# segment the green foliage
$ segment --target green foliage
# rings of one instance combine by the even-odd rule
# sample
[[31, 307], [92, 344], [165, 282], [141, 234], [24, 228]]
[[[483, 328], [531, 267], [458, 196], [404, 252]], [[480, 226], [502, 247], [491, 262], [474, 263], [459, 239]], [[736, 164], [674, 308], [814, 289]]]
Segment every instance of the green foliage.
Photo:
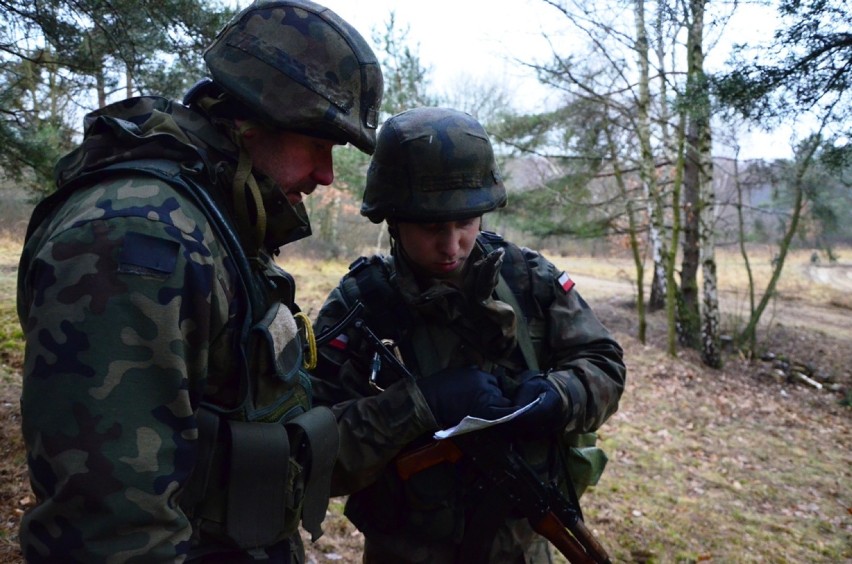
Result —
[[335, 175], [334, 186], [357, 196], [359, 200], [364, 187], [364, 182], [370, 157], [354, 147], [350, 145], [340, 147], [336, 147], [334, 151], [334, 169]]
[[221, 5], [203, 0], [168, 0], [160, 2], [139, 2], [134, 0], [29, 2], [14, 0], [0, 3], [0, 63], [0, 164], [6, 175], [38, 192], [51, 185], [52, 165], [80, 133], [81, 114], [106, 103], [111, 95], [159, 94], [171, 98], [179, 98], [188, 86], [205, 73], [201, 57], [203, 49], [233, 12]]
[[825, 140], [801, 180], [800, 189], [793, 185], [796, 163], [781, 159], [750, 173], [758, 176], [766, 183], [772, 186], [771, 199], [761, 205], [761, 213], [776, 217], [777, 229], [768, 230], [765, 222], [756, 220], [752, 232], [753, 238], [764, 242], [776, 240], [783, 232], [797, 196], [797, 190], [802, 189], [806, 203], [800, 224], [797, 231], [798, 245], [824, 249], [831, 256], [831, 246], [841, 242], [852, 240], [852, 191], [849, 186], [852, 179], [852, 147], [834, 144]]
[[406, 43], [409, 27], [400, 30], [396, 22], [395, 13], [391, 12], [383, 28], [373, 28], [373, 42], [378, 46], [380, 61], [384, 76], [384, 94], [382, 102], [383, 119], [413, 107], [438, 105], [438, 100], [428, 92], [431, 68], [422, 66], [418, 51], [419, 45], [412, 48]]
[[541, 187], [529, 189], [512, 194], [511, 199], [512, 204], [502, 211], [503, 216], [509, 224], [526, 233], [542, 238], [552, 236], [568, 236], [580, 238], [601, 238], [612, 232], [612, 218], [606, 207], [590, 205], [595, 200], [593, 185], [582, 175], [566, 175], [558, 178]]
[[716, 93], [721, 103], [756, 121], [777, 120], [809, 110], [832, 114], [839, 122], [851, 116], [850, 95], [852, 91], [852, 73], [849, 65], [852, 60], [852, 14], [846, 0], [783, 0], [777, 9], [783, 25], [775, 34], [771, 45], [755, 48], [746, 44], [739, 45], [730, 64], [733, 70], [717, 77], [714, 82]]
[[510, 223], [521, 230], [543, 237], [554, 235], [570, 235], [585, 238], [595, 238], [611, 234], [618, 217], [623, 213], [623, 201], [613, 206], [612, 183], [596, 178], [607, 164], [606, 129], [612, 125], [606, 107], [581, 98], [566, 103], [557, 110], [535, 114], [505, 116], [496, 127], [493, 135], [503, 144], [512, 147], [521, 158], [528, 158], [532, 154], [544, 156], [552, 164], [550, 176], [539, 179], [510, 178], [510, 186], [521, 186], [521, 190], [511, 193], [509, 207], [504, 213]]

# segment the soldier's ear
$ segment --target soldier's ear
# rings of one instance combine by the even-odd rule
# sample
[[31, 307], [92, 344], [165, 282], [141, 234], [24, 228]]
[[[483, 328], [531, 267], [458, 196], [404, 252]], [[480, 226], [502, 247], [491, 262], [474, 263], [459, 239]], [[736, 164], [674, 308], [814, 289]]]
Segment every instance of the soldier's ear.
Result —
[[250, 120], [235, 118], [234, 121], [234, 125], [239, 136], [245, 139], [250, 139], [256, 137], [261, 126]]

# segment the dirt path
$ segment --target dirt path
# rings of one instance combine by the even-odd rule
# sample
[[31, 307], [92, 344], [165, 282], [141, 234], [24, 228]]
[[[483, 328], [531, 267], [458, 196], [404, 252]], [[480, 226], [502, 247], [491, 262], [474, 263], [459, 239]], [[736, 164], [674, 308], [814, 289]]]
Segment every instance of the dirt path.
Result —
[[816, 281], [833, 286], [844, 291], [852, 291], [852, 265], [846, 264], [834, 264], [830, 265], [813, 265], [807, 268], [809, 276]]
[[[846, 339], [852, 339], [852, 311], [838, 307], [824, 306], [793, 299], [781, 299], [770, 301], [761, 318], [761, 324], [764, 329], [779, 325], [793, 327]], [[576, 283], [582, 295], [588, 300], [630, 296], [634, 294], [634, 285], [620, 280], [609, 280], [582, 275], [572, 274], [572, 278]], [[823, 267], [812, 271], [824, 283], [829, 284], [838, 289], [844, 289], [848, 283], [852, 292], [852, 276], [852, 269], [838, 270]], [[720, 305], [724, 313], [744, 319], [748, 308], [747, 300], [743, 295], [732, 292], [720, 292]], [[827, 276], [825, 272], [830, 272], [833, 276]]]

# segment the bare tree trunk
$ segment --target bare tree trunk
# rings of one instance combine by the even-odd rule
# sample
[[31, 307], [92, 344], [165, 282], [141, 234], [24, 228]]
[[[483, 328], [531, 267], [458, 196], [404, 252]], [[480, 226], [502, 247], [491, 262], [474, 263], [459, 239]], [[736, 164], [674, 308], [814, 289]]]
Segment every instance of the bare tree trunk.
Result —
[[675, 278], [677, 255], [681, 230], [680, 198], [682, 192], [684, 157], [685, 115], [680, 111], [673, 139], [669, 126], [672, 104], [668, 94], [669, 90], [665, 40], [668, 36], [666, 29], [669, 8], [665, 2], [658, 2], [655, 17], [654, 28], [656, 36], [655, 47], [657, 70], [659, 124], [663, 148], [667, 163], [674, 163], [674, 169], [665, 177], [673, 179], [670, 197], [671, 207], [671, 223], [666, 255], [663, 260], [664, 270], [665, 307], [667, 323], [667, 353], [671, 356], [675, 356], [677, 351], [677, 309], [679, 290]]
[[375, 247], [375, 254], [380, 254], [383, 250], [383, 242], [386, 231], [386, 224], [381, 222], [378, 226]]
[[105, 76], [103, 70], [102, 65], [96, 72], [95, 77], [96, 81], [96, 85], [98, 104], [98, 108], [103, 108], [107, 105], [106, 86]]
[[701, 264], [703, 275], [702, 254], [705, 234], [703, 228], [704, 183], [709, 176], [704, 168], [710, 158], [705, 156], [705, 151], [709, 151], [709, 115], [710, 111], [706, 80], [703, 71], [703, 13], [705, 0], [688, 0], [684, 5], [687, 36], [687, 73], [683, 109], [687, 116], [683, 195], [683, 250], [681, 274], [681, 300], [679, 312], [679, 337], [686, 347], [703, 349], [701, 309], [698, 281], [698, 271]]
[[711, 119], [711, 108], [709, 96], [709, 88], [704, 70], [703, 38], [705, 7], [707, 0], [690, 0], [692, 19], [688, 34], [689, 64], [688, 76], [693, 80], [695, 105], [693, 110], [695, 129], [696, 154], [698, 158], [699, 222], [699, 232], [703, 285], [702, 301], [703, 311], [701, 330], [702, 352], [702, 360], [708, 366], [719, 369], [722, 365], [720, 330], [720, 316], [715, 255], [715, 223], [716, 211], [713, 178]]
[[341, 253], [341, 248], [339, 234], [339, 222], [341, 206], [341, 198], [339, 192], [335, 191], [335, 194], [330, 204], [328, 212], [329, 216], [328, 220], [329, 224], [329, 239], [332, 243], [331, 248], [332, 256], [335, 258], [339, 258]]
[[678, 317], [678, 290], [674, 279], [675, 273], [676, 255], [681, 231], [680, 202], [683, 180], [685, 143], [685, 115], [681, 113], [678, 123], [676, 136], [677, 142], [675, 165], [675, 175], [672, 192], [673, 209], [672, 214], [672, 232], [670, 254], [666, 263], [667, 267], [666, 273], [667, 283], [666, 303], [667, 323], [667, 351], [670, 356], [675, 356], [677, 347]]
[[628, 234], [630, 247], [636, 270], [636, 307], [638, 322], [638, 338], [642, 344], [646, 343], [647, 321], [644, 294], [644, 265], [639, 238], [639, 230], [633, 198], [628, 191], [620, 163], [618, 148], [613, 138], [611, 129], [607, 128], [605, 132], [611, 160], [613, 164], [613, 172], [619, 191], [626, 203], [626, 207], [628, 223]]
[[666, 285], [666, 273], [665, 261], [667, 254], [665, 235], [665, 208], [656, 173], [656, 162], [651, 142], [651, 133], [649, 113], [650, 99], [649, 46], [645, 20], [645, 7], [644, 0], [634, 0], [635, 36], [635, 50], [638, 58], [639, 70], [636, 128], [641, 153], [640, 174], [646, 194], [651, 222], [649, 234], [653, 263], [653, 277], [649, 302], [649, 309], [653, 311], [661, 309], [665, 306]]
[[682, 207], [683, 211], [682, 220], [683, 246], [681, 264], [680, 298], [678, 313], [678, 333], [680, 342], [691, 348], [698, 348], [700, 319], [699, 297], [697, 277], [700, 257], [699, 236], [699, 183], [697, 146], [697, 130], [694, 117], [689, 114], [690, 110], [684, 109], [687, 113], [686, 122], [683, 173]]
[[130, 64], [126, 64], [125, 67], [126, 68], [125, 81], [126, 98], [131, 98], [133, 95], [133, 70]]
[[[738, 241], [741, 255], [743, 259], [747, 274], [748, 280], [749, 318], [754, 317], [755, 307], [755, 288], [753, 274], [745, 242], [745, 220], [743, 208], [743, 187], [738, 164], [739, 152], [738, 145], [735, 152], [734, 165], [734, 179], [737, 198], [736, 211], [737, 209], [738, 235]], [[745, 336], [748, 340], [746, 347], [749, 358], [754, 358], [756, 347], [756, 336], [754, 330]]]
[[773, 262], [774, 268], [770, 279], [756, 308], [754, 309], [747, 325], [740, 335], [739, 341], [754, 341], [757, 326], [764, 311], [775, 292], [775, 288], [781, 275], [790, 244], [798, 228], [805, 202], [804, 178], [813, 161], [814, 156], [822, 142], [821, 133], [815, 134], [808, 139], [804, 147], [797, 156], [795, 164], [796, 168], [792, 183], [794, 194], [794, 200], [791, 218], [778, 249], [778, 255]]

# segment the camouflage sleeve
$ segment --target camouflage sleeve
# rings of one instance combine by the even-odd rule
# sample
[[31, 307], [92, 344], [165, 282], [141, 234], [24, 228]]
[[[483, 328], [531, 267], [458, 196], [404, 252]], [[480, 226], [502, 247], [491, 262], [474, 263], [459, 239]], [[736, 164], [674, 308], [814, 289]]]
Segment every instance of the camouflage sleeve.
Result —
[[550, 285], [549, 291], [555, 297], [545, 312], [547, 321], [547, 349], [551, 352], [546, 368], [550, 369], [548, 378], [557, 388], [565, 400], [564, 405], [572, 405], [571, 424], [565, 431], [589, 432], [598, 429], [616, 410], [625, 385], [626, 371], [622, 349], [609, 332], [601, 323], [565, 273], [559, 272], [550, 262], [542, 261], [542, 265], [535, 270], [535, 284]]
[[21, 546], [28, 561], [120, 562], [133, 559], [160, 562], [180, 560], [188, 548], [192, 529], [178, 505], [180, 493], [194, 465], [197, 433], [194, 413], [206, 372], [209, 341], [221, 328], [220, 315], [211, 313], [224, 302], [222, 280], [217, 280], [216, 258], [204, 242], [210, 236], [185, 215], [185, 204], [133, 211], [128, 208], [146, 199], [140, 196], [123, 208], [119, 200], [81, 202], [61, 209], [65, 219], [56, 220], [30, 238], [22, 257], [18, 305], [27, 343], [22, 398], [22, 428], [27, 450], [30, 481], [39, 503], [24, 516], [20, 532]]
[[[410, 380], [400, 379], [380, 392], [369, 385], [370, 364], [370, 351], [355, 329], [350, 328], [320, 349], [318, 365], [312, 380], [315, 404], [330, 406], [336, 415], [340, 432], [340, 450], [332, 481], [332, 495], [345, 495], [353, 493], [371, 484], [381, 473], [387, 464], [408, 444], [438, 427], [418, 387]], [[320, 312], [314, 328], [318, 334], [325, 328], [335, 325], [350, 308], [339, 286], [331, 293]]]

